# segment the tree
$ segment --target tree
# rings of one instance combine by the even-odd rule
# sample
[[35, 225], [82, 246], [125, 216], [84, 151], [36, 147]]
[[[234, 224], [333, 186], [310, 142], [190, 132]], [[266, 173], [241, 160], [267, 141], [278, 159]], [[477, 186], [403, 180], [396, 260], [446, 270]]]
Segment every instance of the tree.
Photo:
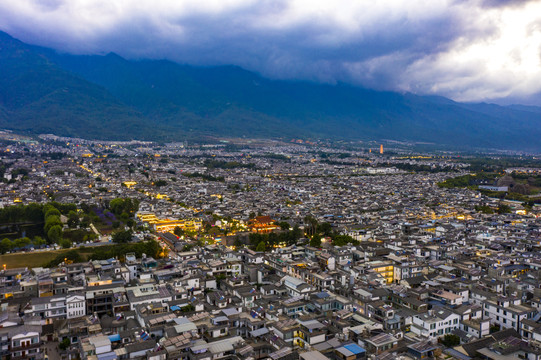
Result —
[[460, 338], [458, 335], [452, 334], [447, 334], [442, 338], [440, 338], [440, 342], [447, 347], [452, 347], [460, 345]]
[[72, 242], [69, 239], [63, 238], [61, 240], [60, 238], [59, 244], [62, 248], [66, 249], [71, 247], [72, 246]]
[[238, 237], [240, 236], [236, 236], [234, 242], [235, 249], [237, 249], [237, 250], [243, 246], [243, 244], [240, 238]]
[[290, 226], [288, 222], [284, 221], [280, 222], [278, 222], [277, 225], [280, 226], [281, 230], [289, 230]]
[[5, 238], [0, 241], [0, 251], [3, 255], [4, 254], [7, 252], [12, 250], [13, 248], [13, 244], [11, 240], [7, 238]]
[[176, 226], [173, 231], [173, 232], [176, 236], [180, 236], [179, 237], [184, 235], [184, 233], [185, 233], [183, 229], [178, 226]]
[[32, 242], [34, 246], [34, 247], [39, 248], [47, 243], [46, 242], [43, 238], [39, 237], [41, 236], [35, 236]]
[[318, 248], [321, 247], [321, 236], [318, 234], [314, 234], [316, 235], [313, 235], [311, 240], [310, 241], [310, 246]]
[[311, 215], [307, 215], [304, 219], [305, 228], [305, 232], [310, 236], [314, 235], [316, 231], [318, 225], [318, 221], [312, 216]]
[[74, 211], [70, 211], [68, 214], [68, 219], [67, 223], [70, 228], [76, 228], [79, 223], [79, 218], [78, 214]]
[[154, 186], [159, 187], [168, 185], [166, 184], [168, 183], [164, 180], [158, 180], [154, 182]]
[[62, 228], [62, 223], [59, 216], [57, 215], [51, 215], [46, 218], [44, 226], [44, 232], [47, 233], [48, 233], [51, 228], [55, 226], [60, 226], [58, 227]]
[[59, 243], [62, 237], [62, 227], [59, 225], [54, 225], [48, 230], [47, 235], [48, 238], [51, 243]]
[[23, 248], [31, 244], [31, 240], [29, 238], [26, 237], [17, 239], [13, 242], [15, 248]]
[[326, 222], [322, 222], [324, 223], [317, 224], [317, 229], [318, 233], [320, 233], [324, 236], [331, 236], [332, 234], [332, 228], [330, 224]]
[[256, 250], [256, 251], [260, 252], [264, 252], [266, 249], [266, 243], [263, 241], [262, 241], [257, 245]]
[[499, 214], [502, 214], [511, 213], [511, 209], [510, 206], [504, 204], [500, 204], [497, 210], [498, 215]]
[[65, 350], [70, 346], [71, 342], [70, 342], [69, 338], [65, 338], [58, 345], [61, 350]]
[[109, 206], [111, 210], [115, 215], [119, 216], [124, 212], [128, 214], [128, 217], [132, 217], [137, 211], [139, 207], [139, 200], [135, 199], [127, 198], [117, 198], [110, 201]]
[[333, 245], [336, 246], [343, 246], [349, 243], [353, 243], [354, 245], [358, 245], [358, 241], [356, 240], [352, 237], [348, 235], [336, 235], [333, 240]]
[[116, 243], [127, 243], [131, 241], [132, 237], [132, 231], [130, 230], [126, 230], [124, 231], [119, 231], [113, 234], [112, 237], [112, 241]]
[[90, 216], [91, 215], [85, 214], [82, 219], [80, 223], [80, 226], [83, 228], [87, 228], [90, 224], [92, 220]]
[[60, 216], [61, 214], [59, 210], [51, 206], [52, 207], [49, 207], [45, 214], [45, 219], [49, 218], [51, 216]]

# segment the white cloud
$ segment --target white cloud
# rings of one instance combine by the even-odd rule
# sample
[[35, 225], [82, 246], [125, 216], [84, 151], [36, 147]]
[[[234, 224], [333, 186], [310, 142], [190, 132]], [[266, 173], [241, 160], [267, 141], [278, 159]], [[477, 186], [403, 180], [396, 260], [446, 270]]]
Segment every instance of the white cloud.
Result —
[[457, 100], [472, 101], [527, 97], [541, 91], [541, 1], [469, 0], [384, 0], [376, 1], [326, 0], [151, 0], [0, 0], [0, 28], [23, 41], [75, 53], [105, 53], [113, 51], [130, 58], [144, 57], [169, 59], [185, 63], [210, 65], [235, 64], [278, 78], [299, 78], [329, 82], [344, 81], [375, 88], [445, 95]]

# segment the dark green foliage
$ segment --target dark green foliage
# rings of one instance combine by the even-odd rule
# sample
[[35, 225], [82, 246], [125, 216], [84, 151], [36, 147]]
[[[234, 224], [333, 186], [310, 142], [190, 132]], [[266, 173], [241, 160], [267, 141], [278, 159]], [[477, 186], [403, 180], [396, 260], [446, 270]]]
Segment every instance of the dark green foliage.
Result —
[[280, 222], [278, 222], [277, 225], [283, 230], [289, 230], [290, 226], [290, 224], [288, 222], [284, 221]]
[[14, 244], [13, 243], [10, 239], [6, 238], [5, 238], [0, 241], [0, 253], [4, 254], [9, 251], [10, 251], [14, 248]]
[[256, 251], [260, 252], [264, 252], [266, 250], [266, 246], [267, 247], [265, 242], [263, 241], [261, 241], [258, 245], [257, 244]]
[[359, 242], [351, 237], [352, 236], [344, 235], [335, 235], [332, 241], [332, 244], [335, 246], [343, 246], [348, 244], [357, 245], [359, 244]]
[[511, 211], [511, 207], [505, 204], [500, 204], [497, 209], [496, 212], [499, 214], [503, 214], [510, 213]]
[[321, 240], [321, 235], [316, 233], [317, 234], [314, 234], [310, 240], [310, 246], [318, 248], [321, 247], [322, 239]]
[[79, 217], [76, 211], [70, 211], [68, 215], [68, 221], [67, 223], [70, 228], [74, 228], [78, 226], [79, 222]]
[[[88, 255], [88, 259], [97, 260], [104, 260], [117, 257], [121, 259], [124, 258], [127, 253], [135, 253], [136, 257], [141, 257], [143, 253], [149, 256], [156, 257], [158, 256], [161, 250], [157, 242], [153, 240], [148, 240], [150, 241], [126, 244], [119, 244], [104, 246], [100, 246], [92, 249], [91, 255]], [[46, 267], [53, 267], [63, 262], [65, 258], [74, 262], [79, 262], [84, 260], [81, 256], [78, 250], [71, 250], [67, 252], [60, 254], [53, 260], [46, 265]]]
[[90, 256], [89, 254], [89, 259], [98, 260], [103, 260], [116, 257], [122, 258], [128, 253], [134, 252], [137, 257], [141, 257], [143, 253], [148, 256], [157, 257], [161, 250], [158, 243], [152, 239], [148, 241], [135, 243], [124, 244], [120, 244], [108, 246], [103, 246], [95, 248]]
[[132, 237], [132, 231], [130, 230], [126, 230], [124, 231], [119, 231], [113, 234], [112, 237], [112, 241], [116, 243], [127, 243], [131, 241]]
[[46, 263], [46, 267], [53, 267], [65, 261], [65, 259], [74, 262], [79, 262], [83, 261], [83, 260], [78, 250], [71, 250], [64, 253], [60, 254], [54, 259], [47, 264]]
[[158, 180], [154, 182], [154, 186], [159, 187], [165, 186], [167, 185], [167, 181], [163, 180]]
[[451, 334], [447, 334], [442, 338], [440, 338], [441, 343], [447, 347], [452, 347], [460, 345], [460, 337], [457, 335]]
[[482, 205], [478, 205], [474, 207], [477, 212], [480, 212], [486, 214], [493, 214], [494, 212], [494, 211], [490, 206]]
[[490, 326], [489, 330], [490, 334], [500, 331], [500, 325], [498, 324], [494, 324]]
[[60, 242], [58, 242], [61, 247], [65, 249], [69, 248], [72, 246], [72, 242], [69, 239], [63, 238], [58, 241]]
[[176, 226], [173, 231], [173, 232], [176, 236], [180, 236], [179, 237], [184, 235], [185, 231], [181, 228], [178, 226]]
[[216, 177], [211, 175], [198, 173], [199, 172], [194, 172], [196, 173], [183, 173], [183, 177], [184, 176], [191, 178], [200, 178], [207, 181], [211, 181], [224, 182], [225, 180], [223, 176], [220, 176]]
[[189, 304], [187, 305], [186, 305], [179, 310], [182, 312], [191, 312], [195, 311], [195, 309], [194, 305], [190, 304]]
[[65, 350], [69, 347], [71, 343], [69, 339], [70, 338], [65, 338], [60, 342], [58, 346], [61, 350]]
[[62, 227], [59, 225], [52, 225], [47, 232], [47, 238], [49, 239], [50, 243], [59, 243], [62, 238]]
[[115, 215], [120, 217], [125, 212], [129, 217], [133, 217], [139, 208], [139, 200], [135, 199], [127, 198], [118, 198], [110, 201], [109, 206], [111, 210]]
[[302, 233], [298, 226], [296, 226], [290, 231], [283, 231], [279, 233], [274, 233], [263, 234], [253, 233], [249, 235], [250, 244], [254, 247], [260, 246], [261, 242], [267, 247], [272, 247], [275, 245], [282, 244], [291, 245], [296, 244], [297, 240], [301, 238]]
[[40, 223], [44, 221], [43, 205], [33, 203], [26, 205], [8, 206], [4, 208], [0, 209], [0, 223], [4, 224], [11, 223], [24, 223], [22, 222]]

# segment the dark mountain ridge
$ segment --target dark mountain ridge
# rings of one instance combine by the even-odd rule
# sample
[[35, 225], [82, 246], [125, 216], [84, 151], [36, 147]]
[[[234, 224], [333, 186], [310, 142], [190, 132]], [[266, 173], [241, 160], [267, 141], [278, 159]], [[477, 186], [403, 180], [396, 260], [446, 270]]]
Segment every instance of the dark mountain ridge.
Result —
[[521, 105], [505, 107], [491, 104], [464, 104], [440, 97], [375, 91], [344, 84], [331, 85], [297, 81], [270, 80], [235, 66], [196, 67], [160, 60], [129, 61], [115, 54], [86, 56], [60, 54], [52, 50], [26, 45], [4, 33], [0, 33], [0, 127], [37, 133], [45, 132], [86, 138], [119, 139], [129, 138], [171, 140], [200, 136], [292, 137], [372, 140], [383, 139], [426, 142], [455, 146], [531, 150], [541, 150], [541, 108]]

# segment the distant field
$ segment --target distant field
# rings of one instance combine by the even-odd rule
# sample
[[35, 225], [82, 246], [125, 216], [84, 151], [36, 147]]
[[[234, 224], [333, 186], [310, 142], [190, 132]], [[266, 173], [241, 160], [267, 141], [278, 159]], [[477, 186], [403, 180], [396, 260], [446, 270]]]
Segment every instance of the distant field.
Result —
[[[38, 252], [20, 253], [8, 254], [0, 255], [0, 265], [2, 269], [4, 264], [6, 265], [7, 269], [14, 268], [22, 267], [26, 267], [30, 268], [43, 266], [52, 260], [57, 256], [62, 253], [69, 251], [68, 249], [63, 250], [48, 251]], [[84, 257], [90, 252], [87, 248], [86, 250], [81, 251], [81, 255]]]

